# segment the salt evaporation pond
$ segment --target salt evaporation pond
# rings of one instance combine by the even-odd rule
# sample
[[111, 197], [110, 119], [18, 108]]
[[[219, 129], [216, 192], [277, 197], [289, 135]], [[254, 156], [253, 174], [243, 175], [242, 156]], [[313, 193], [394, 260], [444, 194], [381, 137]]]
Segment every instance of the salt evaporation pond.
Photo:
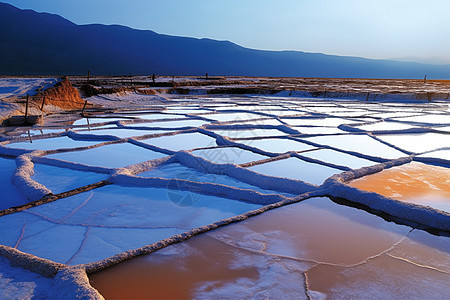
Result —
[[436, 166], [432, 166], [415, 162], [385, 170], [381, 172], [363, 177], [355, 180], [350, 183], [351, 186], [365, 190], [375, 192], [385, 196], [407, 202], [428, 206], [445, 211], [450, 213], [450, 171], [446, 168]]
[[34, 174], [30, 177], [37, 182], [44, 185], [49, 189], [55, 194], [64, 192], [101, 181], [107, 179], [107, 175], [98, 173], [81, 171], [58, 167], [40, 164], [34, 164]]
[[215, 148], [196, 150], [192, 151], [192, 155], [198, 156], [215, 163], [220, 164], [240, 164], [247, 163], [260, 160], [266, 159], [269, 157], [246, 150], [236, 147], [221, 147], [219, 148]]
[[[328, 146], [348, 151], [350, 151], [368, 155], [375, 157], [380, 157], [390, 159], [392, 159], [406, 156], [406, 154], [386, 145], [382, 143], [377, 141], [369, 136], [365, 135], [337, 135], [333, 136], [324, 136], [316, 137], [304, 138], [304, 140], [310, 141], [321, 145]], [[398, 137], [396, 135], [394, 138]]]
[[283, 132], [276, 129], [249, 129], [245, 130], [241, 129], [233, 129], [225, 130], [227, 129], [215, 130], [213, 129], [212, 131], [222, 136], [225, 136], [232, 139], [241, 138], [251, 138], [255, 137], [274, 136], [280, 136], [287, 135], [287, 134]]
[[[175, 163], [165, 164], [153, 168], [142, 173], [137, 174], [136, 176], [145, 177], [154, 177], [172, 179], [176, 178], [179, 179], [196, 182], [202, 182], [218, 184], [245, 189], [254, 190], [266, 194], [280, 194], [280, 192], [263, 189], [253, 185], [248, 184], [226, 175], [222, 174], [213, 174], [191, 168]], [[171, 183], [167, 186], [169, 187], [178, 185], [178, 183]], [[202, 197], [202, 195], [198, 195], [197, 197]], [[189, 184], [189, 182], [183, 184]]]
[[369, 160], [361, 158], [341, 152], [328, 149], [318, 149], [320, 150], [309, 151], [301, 153], [301, 155], [307, 157], [323, 161], [324, 162], [332, 163], [336, 165], [346, 166], [353, 169], [358, 169], [364, 167], [370, 166], [375, 164], [377, 164]]
[[27, 203], [25, 199], [21, 194], [15, 185], [12, 185], [12, 177], [16, 169], [16, 163], [14, 159], [11, 159], [0, 157], [0, 184], [2, 187], [2, 195], [0, 203], [0, 210], [6, 209], [10, 207], [21, 205]]
[[441, 134], [433, 133], [427, 133], [423, 134], [387, 135], [377, 135], [380, 139], [398, 147], [401, 149], [409, 151], [413, 153], [420, 153], [450, 146], [450, 139], [446, 136]]
[[242, 140], [235, 141], [248, 146], [257, 148], [267, 152], [274, 153], [285, 153], [291, 151], [301, 151], [314, 149], [316, 147], [305, 144], [301, 142], [290, 139], [274, 138], [268, 138], [264, 139], [260, 139]]
[[[411, 232], [409, 227], [386, 222], [381, 218], [360, 210], [336, 204], [325, 198], [314, 198], [278, 209], [239, 223], [191, 239], [181, 244], [176, 244], [158, 252], [131, 260], [90, 276], [90, 281], [105, 297], [156, 298], [230, 298], [237, 294], [244, 297], [308, 298], [305, 286], [309, 288], [309, 297], [324, 297], [351, 298], [367, 295], [375, 296], [369, 287], [381, 292], [383, 297], [401, 299], [419, 296], [444, 295], [450, 292], [448, 282], [450, 275], [439, 270], [449, 271], [450, 240], [415, 230]], [[435, 268], [423, 268], [422, 265], [430, 265]], [[376, 286], [383, 281], [383, 287]], [[416, 251], [421, 254], [414, 257]]]
[[[186, 193], [178, 191], [171, 192], [163, 188], [149, 188], [127, 187], [111, 185], [66, 198], [62, 201], [57, 201], [31, 208], [26, 211], [0, 217], [0, 225], [5, 232], [0, 237], [0, 243], [31, 254], [58, 262], [72, 265], [92, 262], [100, 260], [127, 250], [137, 248], [184, 232], [190, 229], [206, 225], [259, 207], [259, 205], [245, 203], [217, 197], [197, 194], [192, 192]], [[177, 205], [184, 197], [188, 197], [191, 205]]]
[[128, 143], [117, 143], [75, 152], [71, 152], [59, 153], [47, 155], [47, 157], [71, 162], [75, 163], [108, 168], [118, 168], [166, 156], [165, 154], [147, 149]]
[[80, 141], [74, 140], [69, 137], [52, 137], [54, 138], [40, 139], [31, 139], [27, 141], [23, 142], [14, 142], [6, 145], [8, 147], [21, 149], [32, 150], [45, 150], [60, 149], [69, 148], [86, 147], [101, 143], [101, 141]]
[[168, 149], [173, 151], [188, 150], [196, 148], [203, 148], [208, 147], [217, 146], [215, 139], [206, 135], [200, 133], [194, 132], [196, 133], [189, 133], [158, 137], [142, 140], [142, 142], [155, 146], [162, 148]]
[[[449, 294], [450, 267], [448, 212], [448, 177], [450, 164], [447, 135], [438, 131], [445, 126], [436, 123], [446, 121], [445, 103], [413, 105], [370, 102], [354, 100], [332, 100], [269, 96], [215, 97], [193, 97], [165, 101], [166, 113], [154, 113], [161, 108], [161, 103], [145, 105], [145, 110], [121, 111], [78, 121], [78, 125], [94, 125], [92, 131], [80, 126], [68, 134], [69, 125], [59, 129], [42, 126], [30, 131], [31, 138], [1, 135], [5, 141], [0, 148], [0, 158], [2, 193], [0, 210], [48, 197], [52, 201], [33, 207], [0, 211], [0, 244], [53, 261], [85, 268], [93, 284], [107, 298], [191, 297], [202, 298], [260, 297], [279, 298], [355, 298], [363, 294], [370, 298], [439, 298]], [[419, 228], [426, 228], [437, 236], [416, 228], [388, 203], [382, 211], [354, 209], [358, 202], [349, 202], [355, 194], [364, 198], [367, 194], [352, 185], [360, 181], [376, 187], [371, 197], [382, 195], [417, 204], [417, 210], [431, 217], [416, 220]], [[111, 95], [112, 103], [143, 103], [153, 96], [132, 94]], [[347, 133], [353, 127], [370, 131], [396, 129], [396, 134]], [[362, 177], [349, 183], [339, 183], [335, 178], [353, 173], [352, 169]], [[1, 278], [9, 278], [14, 270], [2, 266]], [[34, 139], [32, 135], [41, 131], [56, 136]], [[400, 132], [412, 127], [423, 133], [412, 135]], [[320, 197], [334, 193], [345, 199], [331, 199]], [[151, 254], [120, 262], [124, 259], [150, 252]], [[52, 151], [28, 153], [18, 149]], [[281, 115], [280, 119], [255, 112]], [[106, 99], [92, 97], [103, 105]], [[106, 126], [94, 126], [104, 122], [114, 123]], [[380, 213], [394, 224], [375, 215]], [[206, 113], [197, 117], [184, 114]], [[23, 284], [18, 291], [28, 291]], [[158, 137], [147, 138], [152, 134], [162, 134]], [[39, 283], [37, 277], [30, 282]]]
[[114, 136], [120, 138], [126, 138], [145, 135], [152, 134], [160, 134], [170, 132], [172, 131], [164, 130], [141, 130], [129, 128], [108, 128], [110, 129], [88, 130], [78, 131], [78, 133], [83, 134], [87, 134], [99, 136], [106, 135]]
[[270, 162], [250, 167], [249, 168], [250, 170], [270, 176], [290, 178], [296, 180], [301, 180], [312, 184], [321, 185], [324, 181], [324, 180], [333, 175], [341, 172], [340, 170], [325, 166], [306, 162], [292, 156], [291, 158], [283, 159]]

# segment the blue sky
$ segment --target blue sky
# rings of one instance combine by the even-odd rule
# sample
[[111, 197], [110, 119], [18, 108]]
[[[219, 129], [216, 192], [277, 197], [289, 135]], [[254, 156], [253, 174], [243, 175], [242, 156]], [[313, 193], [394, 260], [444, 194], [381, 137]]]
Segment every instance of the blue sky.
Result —
[[32, 0], [0, 0], [23, 9], [27, 9], [58, 14], [78, 24], [118, 24], [140, 29], [148, 29], [164, 34], [223, 40], [229, 40], [245, 47], [272, 50], [296, 50], [332, 54], [373, 58], [394, 58], [409, 57], [430, 58], [437, 57], [439, 62], [444, 61], [450, 63], [450, 1], [446, 0], [275, 0], [106, 0]]

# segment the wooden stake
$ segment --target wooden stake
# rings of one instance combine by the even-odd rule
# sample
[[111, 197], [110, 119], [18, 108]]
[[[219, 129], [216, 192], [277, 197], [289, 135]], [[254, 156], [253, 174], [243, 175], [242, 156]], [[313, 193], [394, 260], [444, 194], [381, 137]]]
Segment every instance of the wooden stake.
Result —
[[29, 94], [27, 94], [26, 103], [25, 118], [25, 123], [27, 123], [28, 108], [29, 102]]
[[44, 93], [43, 99], [40, 110], [43, 111], [43, 109], [45, 101], [45, 97], [46, 97]]
[[87, 100], [85, 100], [85, 102], [83, 106], [81, 115], [84, 115], [84, 111], [87, 104]]

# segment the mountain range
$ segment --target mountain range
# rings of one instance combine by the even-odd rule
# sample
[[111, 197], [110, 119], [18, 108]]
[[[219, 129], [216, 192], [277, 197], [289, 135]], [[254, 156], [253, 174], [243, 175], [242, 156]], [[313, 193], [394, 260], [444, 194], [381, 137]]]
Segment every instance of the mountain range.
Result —
[[159, 34], [149, 30], [138, 30], [123, 26], [94, 24], [90, 25], [77, 25], [57, 15], [36, 12], [31, 10], [22, 10], [8, 4], [0, 3], [0, 75], [78, 75], [87, 74], [88, 70], [94, 75], [146, 75], [154, 73], [158, 75], [220, 75], [294, 77], [386, 78], [423, 78], [426, 73], [429, 79], [450, 79], [450, 65], [438, 65], [386, 60], [380, 60], [293, 51], [269, 51], [249, 49], [227, 41], [181, 37]]

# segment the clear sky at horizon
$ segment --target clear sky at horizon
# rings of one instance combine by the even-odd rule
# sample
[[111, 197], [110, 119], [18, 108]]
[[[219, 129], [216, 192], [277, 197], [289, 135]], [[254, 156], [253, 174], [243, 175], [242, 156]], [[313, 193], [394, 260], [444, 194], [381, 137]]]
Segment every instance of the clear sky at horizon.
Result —
[[450, 10], [450, 0], [364, 0], [198, 0], [78, 0], [74, 1], [64, 0], [0, 0], [20, 8], [57, 14], [77, 24], [119, 24], [138, 29], [147, 29], [164, 34], [231, 41], [245, 47], [270, 50], [295, 50], [331, 54], [372, 58], [395, 58], [414, 57], [430, 59], [425, 62], [450, 63], [450, 18], [447, 14]]

